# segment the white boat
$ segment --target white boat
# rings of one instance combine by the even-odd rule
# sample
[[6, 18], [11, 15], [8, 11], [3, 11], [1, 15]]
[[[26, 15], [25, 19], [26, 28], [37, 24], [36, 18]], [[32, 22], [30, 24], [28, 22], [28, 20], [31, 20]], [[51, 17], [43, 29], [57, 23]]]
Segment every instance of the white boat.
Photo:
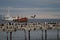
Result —
[[8, 13], [6, 16], [5, 15], [3, 20], [13, 20], [13, 19]]

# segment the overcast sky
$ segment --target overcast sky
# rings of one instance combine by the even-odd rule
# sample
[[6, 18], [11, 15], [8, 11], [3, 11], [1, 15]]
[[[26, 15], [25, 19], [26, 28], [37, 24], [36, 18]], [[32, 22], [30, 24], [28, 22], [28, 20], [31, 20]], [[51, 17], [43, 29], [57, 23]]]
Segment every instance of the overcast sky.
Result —
[[17, 16], [17, 15], [21, 16], [25, 16], [30, 17], [32, 15], [36, 14], [37, 16], [37, 18], [60, 18], [60, 0], [0, 0], [0, 14], [5, 15], [8, 13], [8, 8], [9, 10], [9, 14], [12, 16]]

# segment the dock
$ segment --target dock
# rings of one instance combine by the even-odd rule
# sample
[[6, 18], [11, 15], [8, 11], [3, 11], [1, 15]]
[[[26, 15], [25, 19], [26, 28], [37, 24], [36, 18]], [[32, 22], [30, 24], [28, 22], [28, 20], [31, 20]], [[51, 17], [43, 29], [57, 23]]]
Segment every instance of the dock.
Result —
[[[45, 31], [45, 40], [47, 40], [47, 30], [53, 30], [57, 29], [57, 40], [59, 40], [59, 35], [60, 25], [60, 21], [58, 24], [57, 22], [55, 23], [41, 22], [31, 22], [27, 23], [29, 22], [21, 23], [16, 23], [8, 22], [10, 23], [0, 24], [0, 31], [4, 31], [8, 33], [9, 31], [10, 33], [10, 40], [12, 40], [12, 32], [14, 32], [18, 30], [20, 30], [24, 31], [25, 35], [25, 40], [30, 40], [30, 31], [34, 30], [32, 31], [38, 30], [42, 30], [42, 40], [43, 40], [43, 35], [44, 37], [43, 32], [44, 29]], [[28, 37], [28, 39], [26, 36], [26, 31], [28, 31], [28, 35], [27, 33]], [[8, 36], [7, 35], [7, 40], [8, 40]]]
[[21, 30], [40, 30], [43, 29], [41, 30], [53, 29], [60, 29], [60, 23], [50, 23], [46, 22], [42, 23], [37, 22], [35, 23], [10, 23], [0, 24], [0, 31], [8, 31]]

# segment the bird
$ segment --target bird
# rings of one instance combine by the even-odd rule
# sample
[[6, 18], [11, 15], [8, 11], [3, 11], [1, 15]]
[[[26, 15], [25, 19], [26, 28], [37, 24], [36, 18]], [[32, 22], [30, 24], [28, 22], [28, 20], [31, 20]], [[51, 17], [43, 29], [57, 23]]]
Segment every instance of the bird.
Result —
[[37, 15], [33, 15], [32, 17], [31, 15], [31, 18], [35, 18], [36, 16]]

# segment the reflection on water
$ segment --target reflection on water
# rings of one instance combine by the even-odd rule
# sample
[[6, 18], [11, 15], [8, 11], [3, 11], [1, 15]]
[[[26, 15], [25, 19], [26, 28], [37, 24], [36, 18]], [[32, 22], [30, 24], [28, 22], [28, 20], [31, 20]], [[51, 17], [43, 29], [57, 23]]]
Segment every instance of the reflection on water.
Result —
[[[42, 31], [41, 30], [38, 30], [34, 31], [30, 31], [30, 40], [42, 40]], [[15, 31], [17, 32], [12, 32], [12, 40], [25, 40], [25, 35], [24, 31]], [[57, 30], [47, 30], [47, 40], [57, 40]], [[0, 40], [7, 40], [7, 32], [0, 32]], [[43, 29], [43, 40], [45, 39], [45, 31]], [[10, 33], [8, 31], [8, 40], [10, 40]], [[60, 31], [58, 32], [60, 33]], [[58, 35], [60, 36], [60, 34]], [[59, 38], [59, 40], [60, 40], [60, 39]]]

